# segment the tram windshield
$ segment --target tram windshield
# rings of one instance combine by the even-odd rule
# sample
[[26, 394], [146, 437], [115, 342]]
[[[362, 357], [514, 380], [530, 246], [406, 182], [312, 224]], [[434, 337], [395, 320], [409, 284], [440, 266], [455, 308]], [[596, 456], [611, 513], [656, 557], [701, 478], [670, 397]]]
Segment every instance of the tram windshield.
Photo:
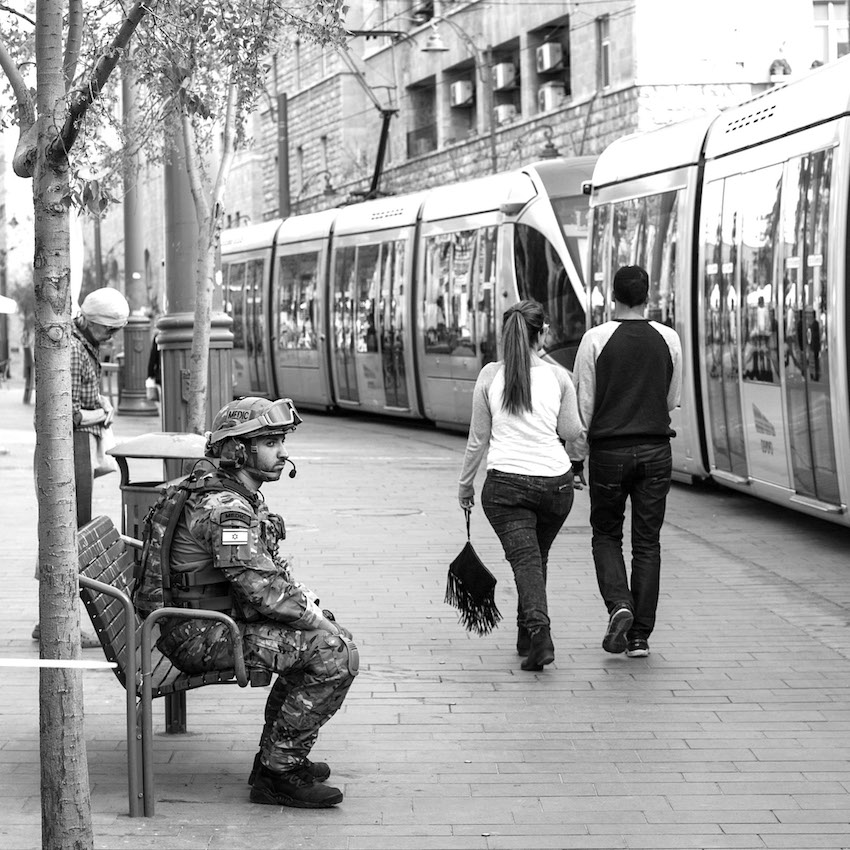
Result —
[[544, 305], [550, 324], [550, 330], [544, 345], [544, 353], [566, 368], [572, 370], [579, 342], [585, 329], [586, 315], [583, 303], [575, 289], [581, 282], [576, 281], [574, 286], [554, 245], [539, 231], [528, 225], [517, 223], [515, 230], [515, 263], [519, 297], [523, 299], [533, 299]]
[[551, 198], [551, 202], [557, 218], [563, 232], [568, 252], [584, 286], [587, 278], [587, 268], [588, 224], [589, 208], [586, 195]]

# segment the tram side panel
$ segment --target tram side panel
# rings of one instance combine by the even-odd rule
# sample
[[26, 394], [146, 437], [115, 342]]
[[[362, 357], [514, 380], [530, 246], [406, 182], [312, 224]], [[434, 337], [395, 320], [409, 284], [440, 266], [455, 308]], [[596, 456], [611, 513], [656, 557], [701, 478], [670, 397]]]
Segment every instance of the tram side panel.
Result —
[[706, 164], [700, 261], [700, 321], [706, 347], [704, 374], [706, 418], [712, 476], [728, 485], [812, 514], [847, 523], [848, 468], [840, 459], [850, 456], [847, 428], [847, 349], [845, 287], [847, 200], [847, 145], [839, 145], [846, 123], [846, 119], [824, 123], [709, 160]]

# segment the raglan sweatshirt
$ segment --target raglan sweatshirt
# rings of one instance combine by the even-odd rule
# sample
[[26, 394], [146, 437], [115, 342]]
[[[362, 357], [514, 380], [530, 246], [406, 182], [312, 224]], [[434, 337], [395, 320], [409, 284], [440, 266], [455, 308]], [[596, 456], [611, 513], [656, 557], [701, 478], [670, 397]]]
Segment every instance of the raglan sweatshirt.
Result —
[[[673, 329], [654, 321], [635, 319], [609, 321], [587, 331], [581, 341], [575, 362], [574, 373], [580, 415], [589, 446], [615, 448], [642, 443], [667, 442], [675, 435], [668, 412], [679, 405], [682, 379], [682, 352], [679, 337]], [[588, 447], [577, 444], [575, 460], [587, 456]]]

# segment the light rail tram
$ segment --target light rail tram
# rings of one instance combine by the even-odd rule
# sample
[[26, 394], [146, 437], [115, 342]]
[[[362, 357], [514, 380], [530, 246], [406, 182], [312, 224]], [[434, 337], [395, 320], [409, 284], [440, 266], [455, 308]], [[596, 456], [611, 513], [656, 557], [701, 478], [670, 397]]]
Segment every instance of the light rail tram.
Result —
[[544, 161], [518, 170], [403, 196], [393, 196], [226, 231], [222, 235], [222, 284], [225, 309], [233, 320], [234, 391], [236, 395], [288, 396], [304, 408], [345, 409], [432, 421], [441, 427], [466, 428], [470, 419], [472, 391], [481, 366], [497, 358], [502, 312], [522, 297], [543, 302], [551, 319], [546, 354], [569, 369], [586, 326], [584, 263], [587, 256], [587, 199], [582, 190], [591, 175], [594, 158]]
[[592, 178], [588, 306], [591, 326], [611, 315], [610, 280], [620, 264], [646, 266], [652, 285], [648, 316], [672, 325], [682, 337], [685, 362], [682, 404], [674, 414], [674, 467], [679, 478], [708, 477], [740, 491], [843, 524], [850, 524], [850, 411], [848, 407], [848, 205], [850, 201], [850, 63], [840, 60], [720, 113], [617, 140], [600, 155]]
[[685, 377], [681, 406], [673, 414], [674, 476], [683, 481], [706, 479], [832, 522], [850, 525], [850, 338], [847, 291], [850, 185], [850, 58], [845, 58], [721, 112], [616, 140], [597, 158], [547, 160], [510, 173], [224, 232], [222, 242], [224, 299], [234, 322], [235, 393], [288, 396], [307, 408], [348, 409], [430, 420], [439, 426], [464, 429], [470, 420], [472, 388], [481, 366], [497, 357], [502, 311], [521, 297], [543, 302], [552, 324], [544, 355], [570, 370], [583, 329], [608, 319], [613, 307], [609, 283], [620, 264], [646, 266], [652, 285], [647, 316], [675, 327], [682, 339]]

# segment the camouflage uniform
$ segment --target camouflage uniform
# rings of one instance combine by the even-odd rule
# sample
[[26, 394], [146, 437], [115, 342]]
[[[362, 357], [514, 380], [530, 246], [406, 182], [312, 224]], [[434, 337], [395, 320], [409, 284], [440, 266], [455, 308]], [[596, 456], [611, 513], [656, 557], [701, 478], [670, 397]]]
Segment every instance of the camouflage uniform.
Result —
[[[315, 595], [292, 578], [286, 561], [277, 555], [278, 544], [284, 535], [282, 518], [270, 512], [258, 494], [254, 499], [229, 490], [200, 491], [190, 495], [176, 528], [170, 550], [172, 593], [174, 606], [224, 610], [238, 622], [242, 634], [246, 668], [279, 674], [267, 701], [265, 723], [260, 743], [262, 763], [280, 774], [304, 764], [321, 727], [339, 709], [356, 673], [356, 655], [352, 660], [346, 639], [316, 628], [324, 618]], [[233, 668], [232, 646], [223, 624], [165, 618], [162, 622], [158, 648], [179, 668], [187, 672]], [[199, 583], [183, 578], [180, 573], [210, 578]]]

